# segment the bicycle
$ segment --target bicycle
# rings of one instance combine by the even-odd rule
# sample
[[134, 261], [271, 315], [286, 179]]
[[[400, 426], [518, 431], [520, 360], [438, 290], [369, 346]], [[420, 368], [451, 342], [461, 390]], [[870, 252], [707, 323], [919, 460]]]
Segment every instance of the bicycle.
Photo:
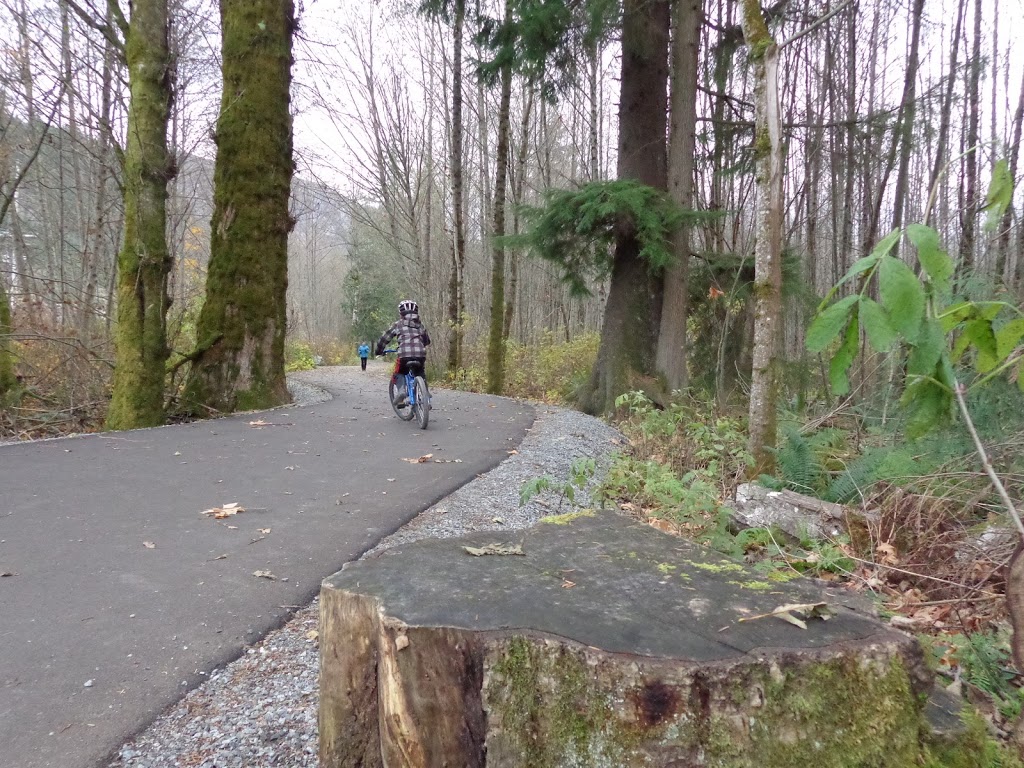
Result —
[[[408, 370], [403, 374], [400, 370], [400, 361], [396, 356], [394, 369], [389, 384], [389, 398], [394, 411], [398, 417], [404, 421], [411, 421], [414, 417], [421, 429], [426, 429], [429, 421], [429, 412], [431, 408], [429, 390], [421, 367], [417, 365], [410, 365]], [[384, 355], [397, 353], [398, 349], [384, 349]], [[402, 387], [404, 382], [404, 392]]]

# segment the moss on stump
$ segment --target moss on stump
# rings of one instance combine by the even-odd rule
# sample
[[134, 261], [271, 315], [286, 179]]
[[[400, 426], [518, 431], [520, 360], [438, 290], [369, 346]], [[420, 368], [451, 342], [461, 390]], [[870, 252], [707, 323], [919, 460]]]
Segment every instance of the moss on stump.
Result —
[[[649, 766], [706, 766], [718, 768], [909, 768], [924, 765], [985, 765], [957, 761], [984, 754], [984, 740], [964, 749], [957, 738], [934, 738], [923, 714], [932, 683], [915, 639], [883, 626], [841, 591], [829, 592], [803, 579], [762, 589], [743, 588], [755, 576], [745, 567], [612, 513], [597, 513], [503, 537], [493, 532], [452, 540], [426, 540], [350, 566], [325, 581], [321, 594], [321, 674], [320, 751], [323, 768], [378, 765], [585, 768]], [[831, 620], [811, 619], [803, 630], [772, 616], [741, 622], [785, 604], [824, 601], [837, 612]], [[526, 556], [470, 556], [463, 547], [518, 543]]]

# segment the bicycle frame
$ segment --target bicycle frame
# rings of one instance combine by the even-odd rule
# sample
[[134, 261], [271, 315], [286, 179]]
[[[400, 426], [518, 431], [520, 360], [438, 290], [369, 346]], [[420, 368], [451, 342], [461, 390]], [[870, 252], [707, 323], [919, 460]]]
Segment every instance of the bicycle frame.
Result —
[[398, 381], [398, 376], [404, 376], [409, 407], [417, 404], [415, 398], [415, 381], [416, 375], [411, 372], [402, 373], [400, 369], [400, 359], [396, 357], [393, 370], [393, 380]]

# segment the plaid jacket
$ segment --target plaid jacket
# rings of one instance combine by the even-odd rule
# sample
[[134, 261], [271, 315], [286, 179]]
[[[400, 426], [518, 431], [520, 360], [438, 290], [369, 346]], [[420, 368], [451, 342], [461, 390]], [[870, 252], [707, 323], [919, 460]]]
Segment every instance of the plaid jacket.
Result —
[[377, 354], [381, 354], [386, 345], [397, 336], [399, 341], [398, 358], [426, 358], [426, 348], [431, 342], [427, 330], [420, 320], [418, 314], [411, 313], [397, 321], [381, 336], [376, 345]]

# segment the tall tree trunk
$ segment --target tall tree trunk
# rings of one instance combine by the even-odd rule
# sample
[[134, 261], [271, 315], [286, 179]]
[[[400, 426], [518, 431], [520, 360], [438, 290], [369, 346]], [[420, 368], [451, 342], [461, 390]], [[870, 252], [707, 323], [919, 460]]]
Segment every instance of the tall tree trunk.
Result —
[[[501, 239], [505, 234], [506, 184], [510, 150], [510, 115], [512, 68], [510, 62], [504, 64], [501, 69], [500, 96], [493, 204], [492, 259], [491, 270], [491, 301], [488, 355], [488, 393], [499, 394], [503, 391], [505, 354], [504, 333], [505, 287], [505, 251]], [[509, 0], [506, 0], [506, 18], [511, 12]]]
[[744, 0], [743, 29], [753, 67], [755, 111], [754, 150], [755, 174], [759, 200], [755, 217], [755, 313], [752, 374], [749, 413], [749, 447], [755, 463], [751, 474], [755, 476], [773, 471], [777, 418], [779, 349], [781, 322], [781, 252], [783, 195], [781, 125], [778, 85], [778, 47], [769, 32], [757, 0]]
[[[103, 58], [100, 100], [98, 160], [95, 187], [95, 201], [91, 234], [86, 232], [85, 245], [82, 260], [82, 298], [78, 323], [79, 328], [88, 336], [95, 325], [94, 306], [98, 284], [100, 255], [107, 232], [107, 192], [110, 181], [114, 178], [111, 123], [112, 112], [114, 51], [111, 41], [105, 40]], [[108, 9], [106, 22], [109, 27], [113, 24], [112, 12]]]
[[[1022, 126], [1024, 126], [1024, 76], [1022, 76], [1020, 93], [1012, 124], [1012, 137], [1008, 149], [1010, 178], [1017, 182], [1018, 178], [1017, 174], [1022, 134]], [[999, 242], [999, 260], [997, 275], [1002, 277], [1005, 267], [1005, 261], [1010, 249], [1010, 235], [1013, 217], [1012, 205], [1007, 208], [1002, 221]], [[1016, 268], [1011, 267], [1012, 271], [1007, 278], [1009, 282], [1016, 283]], [[1024, 254], [1017, 253], [1017, 264], [1024, 262]]]
[[172, 262], [166, 243], [166, 210], [168, 181], [173, 174], [166, 141], [171, 94], [171, 76], [168, 46], [168, 0], [135, 0], [127, 36], [126, 51], [130, 96], [123, 178], [125, 219], [123, 244], [117, 263], [117, 326], [114, 339], [116, 359], [107, 428], [124, 429], [158, 425], [163, 422], [165, 365], [169, 352], [166, 341], [166, 315], [169, 303], [167, 280]]
[[[692, 208], [693, 195], [698, 53], [703, 13], [702, 0], [674, 0], [673, 12], [672, 58], [668, 163], [668, 189], [673, 200], [685, 209]], [[688, 386], [687, 353], [688, 279], [690, 256], [690, 226], [683, 226], [673, 235], [672, 248], [677, 262], [665, 271], [663, 282], [663, 303], [656, 355], [656, 367], [665, 377], [670, 390], [684, 389]]]
[[[948, 160], [947, 154], [948, 138], [951, 118], [953, 97], [957, 76], [958, 56], [964, 13], [964, 5], [961, 1], [958, 5], [955, 27], [951, 42], [950, 59], [947, 83], [940, 112], [940, 122], [934, 159], [931, 170], [927, 192], [929, 193], [936, 184], [945, 164]], [[930, 210], [923, 212], [926, 223], [932, 214]]]
[[211, 224], [211, 253], [207, 282], [207, 296], [197, 324], [198, 353], [185, 391], [188, 407], [202, 406], [224, 412], [270, 407], [289, 400], [284, 371], [284, 340], [286, 329], [287, 242], [294, 223], [288, 208], [294, 162], [292, 155], [292, 124], [289, 109], [293, 33], [296, 25], [292, 0], [221, 0], [223, 94], [216, 135], [217, 151], [214, 174], [214, 212]]
[[962, 231], [960, 246], [960, 268], [970, 270], [974, 264], [976, 221], [979, 207], [978, 184], [978, 155], [981, 150], [979, 143], [980, 115], [980, 77], [982, 65], [981, 37], [982, 5], [981, 0], [975, 0], [973, 50], [970, 64], [968, 68], [967, 97], [968, 120], [966, 140], [966, 150], [964, 178], [965, 202], [961, 217]]
[[464, 314], [463, 279], [465, 268], [465, 238], [463, 159], [463, 41], [465, 22], [465, 0], [455, 0], [453, 32], [451, 151], [450, 169], [452, 188], [453, 223], [452, 258], [448, 308], [449, 340], [448, 370], [453, 372], [462, 366], [464, 333]]
[[[529, 145], [529, 129], [534, 100], [534, 89], [530, 87], [527, 93], [520, 128], [520, 142], [516, 162], [516, 170], [513, 175], [512, 193], [513, 197], [513, 234], [519, 234], [519, 220], [518, 209], [523, 199], [523, 189], [526, 173], [526, 161]], [[513, 250], [510, 261], [509, 280], [503, 326], [503, 339], [508, 340], [511, 335], [511, 329], [518, 301], [519, 279], [519, 254]]]
[[912, 10], [912, 35], [906, 73], [905, 86], [901, 108], [902, 116], [899, 139], [899, 163], [894, 191], [893, 229], [902, 228], [905, 211], [914, 126], [916, 111], [916, 84], [919, 61], [919, 44], [924, 4], [924, 0], [915, 0]]
[[[618, 155], [618, 178], [635, 180], [664, 191], [667, 185], [666, 132], [668, 57], [670, 10], [667, 0], [625, 0], [623, 6]], [[655, 370], [656, 334], [659, 321], [661, 279], [652, 278], [650, 265], [641, 256], [634, 231], [617, 232], [608, 303], [606, 307], [597, 362], [589, 383], [579, 392], [579, 405], [590, 414], [611, 413], [617, 396], [633, 388], [642, 387]]]
[[7, 396], [14, 389], [16, 382], [14, 367], [14, 358], [11, 347], [11, 338], [12, 330], [10, 304], [4, 277], [0, 274], [0, 407], [4, 407]]

